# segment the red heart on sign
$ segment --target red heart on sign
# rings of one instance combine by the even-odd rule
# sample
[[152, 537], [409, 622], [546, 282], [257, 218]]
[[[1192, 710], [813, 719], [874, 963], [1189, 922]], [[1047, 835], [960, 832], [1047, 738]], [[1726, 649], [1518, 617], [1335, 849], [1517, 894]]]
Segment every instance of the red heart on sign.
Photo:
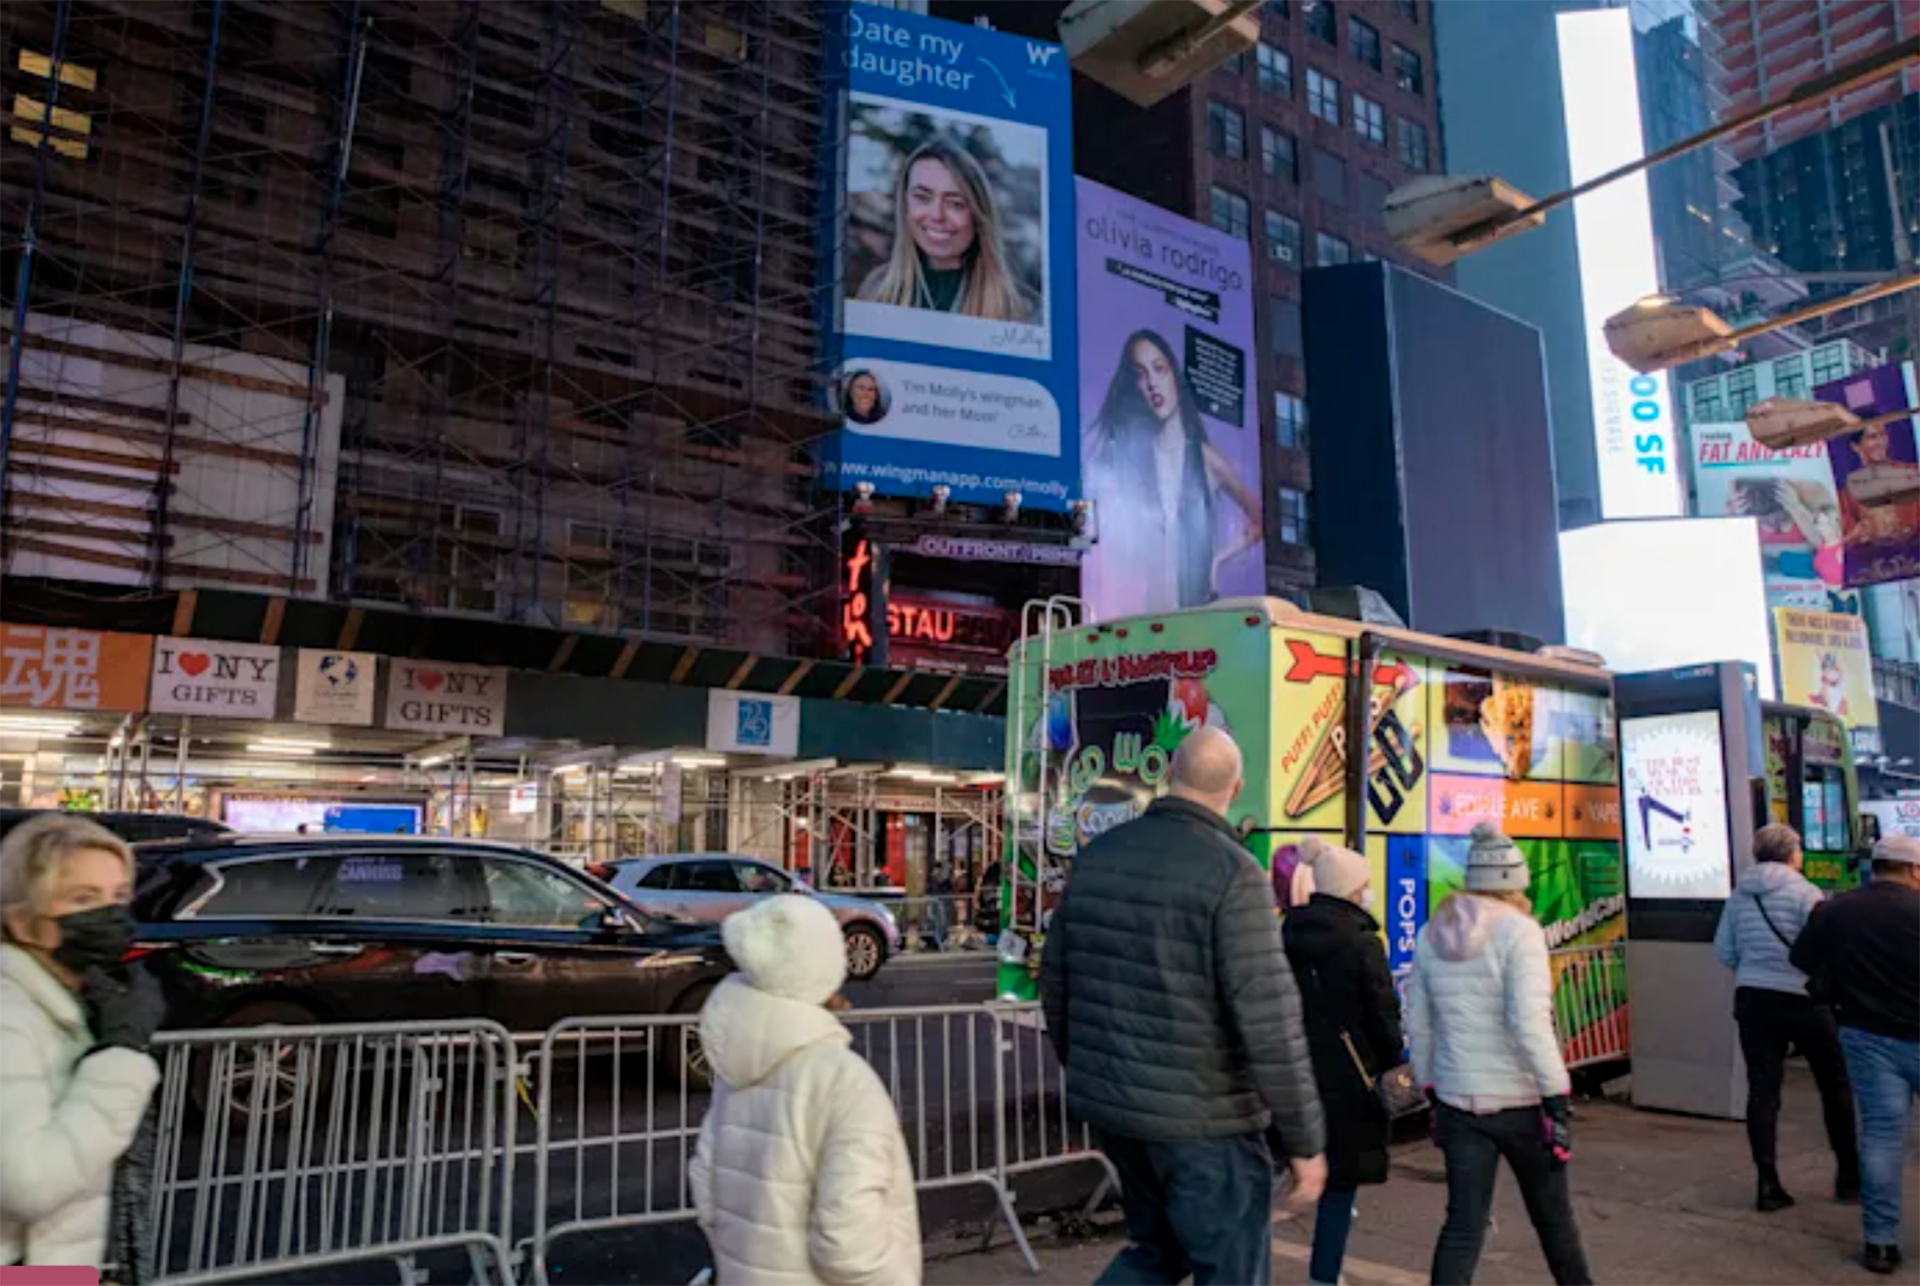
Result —
[[197, 677], [207, 670], [211, 662], [211, 658], [207, 654], [199, 653], [188, 653], [179, 655], [178, 660], [180, 669], [190, 676]]
[[441, 686], [444, 680], [443, 674], [435, 671], [417, 670], [415, 674], [415, 679], [418, 685], [429, 691], [437, 691]]

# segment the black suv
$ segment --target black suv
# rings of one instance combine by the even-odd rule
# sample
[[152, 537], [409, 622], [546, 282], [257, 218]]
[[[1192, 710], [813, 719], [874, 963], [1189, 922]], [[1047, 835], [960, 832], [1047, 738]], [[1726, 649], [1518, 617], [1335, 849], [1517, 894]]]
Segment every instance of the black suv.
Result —
[[[537, 1031], [570, 1016], [694, 1012], [731, 966], [714, 927], [647, 916], [601, 882], [546, 856], [497, 844], [449, 839], [382, 836], [251, 837], [231, 836], [141, 844], [134, 908], [140, 927], [136, 953], [163, 983], [170, 1029], [485, 1017], [518, 1032]], [[686, 1071], [704, 1080], [704, 1058]]]

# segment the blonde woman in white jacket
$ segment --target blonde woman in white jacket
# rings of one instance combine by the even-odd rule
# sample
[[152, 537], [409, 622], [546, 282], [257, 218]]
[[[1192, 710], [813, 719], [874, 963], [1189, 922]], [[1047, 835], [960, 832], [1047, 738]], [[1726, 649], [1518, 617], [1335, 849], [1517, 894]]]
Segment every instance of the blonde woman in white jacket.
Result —
[[850, 1035], [825, 1007], [845, 979], [846, 954], [839, 924], [825, 906], [803, 895], [768, 898], [724, 921], [723, 940], [739, 971], [718, 986], [700, 1014], [700, 1037], [718, 1079], [689, 1174], [699, 1222], [714, 1255], [717, 1286], [918, 1286], [923, 1276], [914, 1174], [894, 1106], [874, 1069], [850, 1049]]
[[135, 862], [126, 844], [93, 822], [50, 813], [21, 823], [0, 846], [0, 1053], [0, 1265], [103, 1266], [114, 1167], [135, 1136], [159, 1074], [146, 1048], [161, 1017], [160, 999], [148, 975], [130, 976], [120, 965], [135, 929], [129, 906]]
[[1527, 861], [1510, 839], [1485, 822], [1472, 831], [1463, 891], [1445, 900], [1419, 935], [1408, 992], [1407, 1029], [1413, 1066], [1434, 1103], [1436, 1141], [1446, 1157], [1449, 1208], [1433, 1259], [1431, 1279], [1435, 1286], [1464, 1286], [1471, 1282], [1488, 1226], [1499, 1161], [1512, 1169], [1554, 1280], [1562, 1286], [1585, 1286], [1592, 1278], [1571, 1205], [1566, 1168], [1571, 1148], [1569, 1116], [1570, 1082], [1553, 1025], [1551, 968], [1544, 933], [1530, 913]]

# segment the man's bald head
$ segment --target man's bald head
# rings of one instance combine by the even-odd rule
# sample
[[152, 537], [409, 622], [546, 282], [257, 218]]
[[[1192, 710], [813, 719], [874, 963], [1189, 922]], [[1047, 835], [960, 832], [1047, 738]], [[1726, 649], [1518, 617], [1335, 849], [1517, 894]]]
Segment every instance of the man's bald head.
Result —
[[1220, 727], [1208, 726], [1194, 731], [1180, 743], [1173, 758], [1171, 790], [1174, 795], [1205, 806], [1217, 813], [1224, 815], [1241, 789], [1244, 767], [1241, 751], [1230, 735]]

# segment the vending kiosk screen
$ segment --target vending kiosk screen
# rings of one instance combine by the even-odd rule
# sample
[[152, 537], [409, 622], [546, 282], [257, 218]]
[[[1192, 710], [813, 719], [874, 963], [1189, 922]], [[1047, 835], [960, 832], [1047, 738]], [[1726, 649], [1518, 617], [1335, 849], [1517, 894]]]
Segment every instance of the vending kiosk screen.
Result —
[[1731, 890], [1731, 859], [1720, 713], [1711, 710], [1625, 719], [1621, 725], [1624, 824], [1626, 832], [1628, 894], [1631, 899], [1708, 900], [1727, 898]]

